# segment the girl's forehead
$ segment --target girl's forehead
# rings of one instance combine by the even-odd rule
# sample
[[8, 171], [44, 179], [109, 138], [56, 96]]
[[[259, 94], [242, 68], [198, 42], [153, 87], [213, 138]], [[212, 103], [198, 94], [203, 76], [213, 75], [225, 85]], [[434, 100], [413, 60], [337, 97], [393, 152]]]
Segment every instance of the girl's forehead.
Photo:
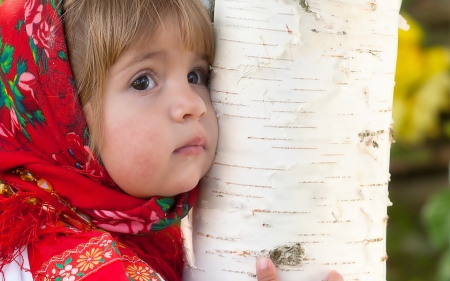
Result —
[[159, 43], [162, 39], [169, 44], [180, 45], [185, 51], [192, 52], [199, 54], [200, 56], [208, 61], [212, 60], [214, 53], [214, 39], [211, 32], [208, 32], [208, 29], [204, 29], [196, 30], [195, 28], [190, 29], [181, 22], [182, 19], [177, 18], [175, 15], [169, 15], [161, 18], [158, 26], [149, 27], [142, 30], [137, 36], [136, 40], [128, 47], [137, 49], [148, 48], [157, 45], [163, 52], [164, 45]]
[[202, 53], [200, 49], [195, 49], [196, 45], [193, 46], [193, 50], [188, 49], [180, 37], [174, 25], [166, 24], [164, 28], [160, 28], [151, 38], [147, 36], [142, 38], [139, 44], [133, 44], [127, 49], [122, 52], [112, 66], [111, 65], [110, 72], [114, 75], [119, 75], [134, 71], [148, 62], [164, 65], [169, 64], [167, 65], [182, 63], [186, 61], [200, 63], [206, 67], [210, 62], [206, 53]]

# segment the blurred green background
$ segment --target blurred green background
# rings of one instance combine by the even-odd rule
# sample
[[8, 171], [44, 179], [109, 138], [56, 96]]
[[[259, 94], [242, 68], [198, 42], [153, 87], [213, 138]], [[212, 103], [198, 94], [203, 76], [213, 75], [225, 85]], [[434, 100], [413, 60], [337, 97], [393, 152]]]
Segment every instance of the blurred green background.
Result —
[[390, 196], [393, 206], [388, 208], [389, 219], [387, 245], [388, 258], [387, 281], [450, 281], [450, 187], [449, 183], [450, 157], [450, 0], [403, 0], [402, 14], [410, 26], [408, 31], [399, 30], [399, 44], [393, 112], [395, 137], [396, 141], [391, 148], [391, 182], [389, 186]]
[[399, 46], [393, 116], [396, 143], [393, 144], [391, 152], [391, 170], [390, 197], [394, 205], [387, 210], [390, 217], [388, 228], [387, 250], [389, 257], [388, 261], [387, 280], [392, 281], [450, 281], [450, 187], [449, 183], [450, 157], [450, 0], [403, 0], [402, 14], [410, 26], [408, 31], [399, 30]]

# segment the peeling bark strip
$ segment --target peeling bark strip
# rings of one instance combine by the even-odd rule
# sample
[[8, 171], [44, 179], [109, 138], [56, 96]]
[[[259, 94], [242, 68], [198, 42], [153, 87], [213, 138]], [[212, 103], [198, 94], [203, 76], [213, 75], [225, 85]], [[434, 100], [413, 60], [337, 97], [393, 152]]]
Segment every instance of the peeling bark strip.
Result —
[[219, 118], [220, 138], [214, 164], [204, 179], [193, 229], [195, 256], [194, 269], [187, 269], [184, 278], [188, 281], [225, 280], [254, 281], [255, 261], [265, 248], [273, 259], [286, 258], [278, 249], [282, 245], [301, 245], [304, 252], [296, 256], [298, 263], [280, 262], [278, 267], [281, 281], [325, 280], [329, 270], [336, 269], [342, 273], [346, 281], [355, 280], [385, 281], [387, 206], [391, 204], [388, 198], [389, 166], [389, 151], [393, 136], [391, 119], [400, 0], [216, 0], [214, 25], [217, 42], [216, 56], [212, 68], [211, 95]]

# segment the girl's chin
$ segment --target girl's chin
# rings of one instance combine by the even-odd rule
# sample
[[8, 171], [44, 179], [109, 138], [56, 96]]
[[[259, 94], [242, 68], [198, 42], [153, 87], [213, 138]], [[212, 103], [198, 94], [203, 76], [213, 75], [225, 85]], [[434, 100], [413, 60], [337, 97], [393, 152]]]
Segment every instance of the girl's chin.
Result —
[[191, 184], [187, 185], [185, 184], [181, 187], [179, 187], [175, 188], [173, 192], [161, 192], [160, 194], [151, 196], [147, 198], [149, 198], [154, 196], [171, 197], [176, 196], [180, 194], [188, 192], [192, 190], [197, 186], [199, 181], [198, 180], [195, 184]]

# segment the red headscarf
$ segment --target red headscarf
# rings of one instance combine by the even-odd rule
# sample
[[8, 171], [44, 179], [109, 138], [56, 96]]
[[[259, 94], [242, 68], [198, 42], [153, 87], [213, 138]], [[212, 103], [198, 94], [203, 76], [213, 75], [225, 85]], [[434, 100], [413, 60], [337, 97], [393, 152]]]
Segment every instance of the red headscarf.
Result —
[[[181, 274], [180, 261], [182, 257], [180, 229], [172, 226], [186, 215], [196, 198], [197, 188], [187, 194], [181, 194], [173, 198], [154, 197], [149, 200], [138, 199], [124, 193], [116, 185], [88, 147], [88, 132], [86, 122], [77, 95], [67, 53], [61, 17], [62, 0], [7, 0], [0, 8], [0, 187], [11, 187], [14, 195], [0, 196], [0, 267], [14, 260], [14, 250], [27, 245], [45, 252], [45, 247], [52, 247], [52, 252], [59, 248], [64, 252], [68, 246], [59, 244], [42, 244], [49, 236], [54, 237], [62, 234], [67, 238], [74, 236], [79, 238], [81, 231], [87, 240], [102, 234], [101, 230], [90, 229], [76, 212], [86, 214], [91, 218], [93, 226], [107, 231], [136, 252], [139, 257], [166, 276], [167, 280], [174, 278], [167, 268], [176, 268], [177, 280]], [[30, 171], [35, 179], [41, 179], [52, 186], [55, 193], [50, 193], [40, 188], [36, 182], [23, 180], [19, 174], [13, 173], [19, 166]], [[32, 274], [46, 259], [44, 255], [29, 253]], [[162, 261], [166, 266], [159, 265]]]

